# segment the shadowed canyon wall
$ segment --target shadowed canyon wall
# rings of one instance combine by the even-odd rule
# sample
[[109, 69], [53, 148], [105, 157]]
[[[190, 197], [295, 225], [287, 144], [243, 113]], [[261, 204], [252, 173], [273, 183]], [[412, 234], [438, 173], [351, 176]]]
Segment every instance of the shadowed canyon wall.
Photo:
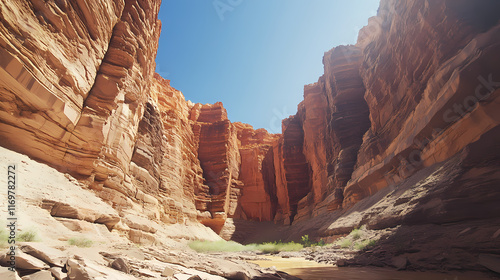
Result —
[[[298, 106], [297, 113], [282, 121], [282, 134], [270, 134], [263, 129], [253, 129], [250, 125], [230, 122], [223, 104], [193, 104], [154, 71], [154, 62], [161, 25], [157, 18], [160, 2], [141, 0], [47, 2], [46, 1], [3, 1], [0, 5], [0, 145], [27, 155], [76, 177], [99, 197], [118, 210], [119, 217], [96, 218], [91, 221], [122, 232], [135, 242], [153, 242], [161, 225], [201, 223], [220, 233], [228, 219], [271, 221], [281, 224], [296, 224], [327, 213], [343, 213], [367, 198], [388, 187], [402, 183], [421, 170], [447, 161], [474, 148], [480, 139], [495, 161], [499, 125], [500, 33], [498, 1], [482, 0], [479, 4], [454, 0], [424, 1], [382, 0], [378, 12], [360, 32], [356, 45], [334, 47], [323, 56], [324, 73], [317, 82], [304, 87], [304, 99]], [[332, 228], [322, 230], [325, 235], [334, 235]]]

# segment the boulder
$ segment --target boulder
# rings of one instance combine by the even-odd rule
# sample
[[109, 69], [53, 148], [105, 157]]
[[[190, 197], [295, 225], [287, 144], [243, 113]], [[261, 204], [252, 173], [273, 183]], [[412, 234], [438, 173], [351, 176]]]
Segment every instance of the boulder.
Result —
[[398, 270], [405, 270], [408, 264], [408, 258], [405, 256], [397, 256], [392, 259], [392, 266], [393, 266]]
[[[16, 267], [17, 268], [21, 269], [34, 270], [49, 269], [49, 265], [39, 259], [25, 253], [20, 250], [17, 250], [15, 255]], [[11, 256], [4, 254], [0, 260], [0, 264], [5, 265], [3, 266], [8, 266], [8, 262]]]
[[52, 267], [48, 270], [52, 273], [52, 276], [57, 280], [62, 280], [66, 279], [67, 275], [67, 273], [63, 272], [62, 268], [60, 267]]
[[111, 263], [111, 267], [114, 269], [121, 271], [127, 274], [131, 273], [130, 272], [130, 269], [126, 261], [122, 258], [117, 258]]
[[161, 275], [163, 277], [172, 277], [174, 275], [174, 271], [173, 269], [169, 267], [165, 267]]
[[95, 278], [91, 277], [83, 265], [78, 262], [77, 260], [73, 259], [68, 259], [66, 265], [67, 275], [69, 279], [70, 280], [88, 280], [93, 279]]
[[63, 267], [65, 264], [68, 258], [65, 253], [57, 249], [48, 246], [38, 242], [32, 242], [28, 243], [23, 243], [20, 247], [21, 251], [54, 266]]

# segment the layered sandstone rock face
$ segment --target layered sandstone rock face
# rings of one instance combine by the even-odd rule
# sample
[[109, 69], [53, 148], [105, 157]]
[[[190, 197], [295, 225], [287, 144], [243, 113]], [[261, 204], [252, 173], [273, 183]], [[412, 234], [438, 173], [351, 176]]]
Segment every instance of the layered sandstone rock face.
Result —
[[291, 223], [297, 213], [299, 201], [308, 194], [311, 189], [310, 176], [311, 170], [303, 151], [304, 139], [304, 133], [299, 116], [293, 116], [284, 120], [282, 126], [283, 134], [273, 147], [275, 159], [274, 160], [275, 171], [278, 176], [276, 176], [276, 192], [279, 206], [275, 220], [287, 224]]
[[[2, 19], [0, 24], [1, 60], [0, 134], [2, 146], [21, 152], [78, 177], [102, 199], [118, 211], [120, 217], [90, 221], [106, 224], [110, 230], [116, 228], [136, 243], [153, 243], [161, 224], [196, 223], [199, 215], [195, 205], [195, 194], [204, 188], [203, 170], [198, 159], [198, 140], [192, 131], [191, 106], [180, 92], [170, 87], [169, 82], [157, 76], [153, 78], [160, 25], [157, 17], [161, 1], [127, 1], [82, 1], [73, 3], [33, 1], [22, 3], [18, 1], [5, 1], [0, 4]], [[59, 205], [68, 205], [63, 201], [48, 201], [42, 205], [54, 216], [61, 217]], [[84, 214], [66, 218], [88, 220]]]
[[159, 1], [90, 1], [72, 4], [64, 2], [58, 3], [35, 1], [20, 3], [16, 1], [3, 1], [2, 6], [1, 42], [2, 48], [2, 125], [3, 145], [45, 161], [66, 170], [86, 176], [91, 176], [111, 187], [123, 180], [131, 157], [137, 126], [144, 110], [143, 103], [154, 73], [154, 61], [160, 29], [160, 24], [156, 17], [159, 7]]

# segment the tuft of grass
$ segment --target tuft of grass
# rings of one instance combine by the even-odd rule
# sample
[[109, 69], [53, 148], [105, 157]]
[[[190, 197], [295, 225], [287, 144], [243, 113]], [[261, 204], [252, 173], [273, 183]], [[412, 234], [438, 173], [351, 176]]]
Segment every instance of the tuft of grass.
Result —
[[264, 253], [277, 253], [283, 251], [298, 251], [303, 249], [303, 245], [298, 243], [292, 242], [287, 243], [279, 242], [270, 242], [259, 244], [255, 244], [243, 245], [233, 241], [217, 241], [213, 242], [205, 241], [194, 241], [187, 244], [190, 248], [198, 252], [230, 252], [253, 251], [261, 251]]
[[30, 229], [30, 230], [23, 231], [16, 236], [16, 240], [22, 242], [35, 242], [40, 241], [40, 237], [39, 239], [38, 234], [34, 229]]
[[358, 250], [362, 250], [366, 248], [373, 247], [376, 243], [376, 241], [374, 240], [365, 240], [360, 242], [359, 242], [354, 245], [354, 248]]
[[341, 243], [339, 244], [341, 248], [347, 248], [351, 247], [352, 243], [352, 240], [347, 238], [345, 238], [339, 242]]
[[362, 231], [359, 229], [353, 229], [350, 234], [349, 234], [352, 239], [355, 240], [360, 239], [362, 235]]
[[257, 244], [250, 244], [252, 245], [256, 245], [256, 249], [261, 251], [264, 253], [276, 253], [284, 251], [285, 252], [294, 251], [298, 251], [304, 248], [303, 244], [292, 242], [285, 243], [279, 242], [267, 242], [269, 243]]
[[68, 242], [69, 245], [74, 245], [78, 247], [87, 248], [92, 247], [93, 243], [93, 241], [87, 238], [83, 237], [75, 237], [69, 239]]
[[212, 241], [214, 242], [206, 241], [194, 241], [189, 243], [189, 247], [194, 250], [198, 252], [232, 252], [245, 251], [245, 246], [236, 242], [232, 241], [227, 241], [221, 240], [219, 241]]

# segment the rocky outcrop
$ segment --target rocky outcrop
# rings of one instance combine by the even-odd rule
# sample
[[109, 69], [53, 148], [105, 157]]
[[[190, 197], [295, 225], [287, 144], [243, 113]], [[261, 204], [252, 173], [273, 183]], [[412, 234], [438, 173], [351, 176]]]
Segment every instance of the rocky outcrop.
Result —
[[123, 181], [131, 157], [137, 125], [144, 109], [142, 105], [152, 80], [155, 64], [148, 61], [154, 61], [160, 29], [160, 24], [156, 17], [160, 2], [136, 1], [97, 1], [60, 4], [32, 1], [21, 4], [14, 1], [2, 3], [2, 88], [2, 145], [27, 154], [56, 166], [62, 170], [92, 177], [114, 189], [117, 183]]
[[282, 128], [283, 134], [273, 147], [274, 155], [274, 162], [276, 178], [276, 192], [279, 206], [275, 220], [287, 224], [292, 222], [297, 212], [299, 201], [307, 195], [311, 189], [311, 182], [310, 177], [311, 171], [310, 166], [303, 152], [304, 138], [304, 133], [299, 116], [293, 116], [284, 120]]
[[[311, 175], [313, 188], [310, 194], [301, 201], [298, 220], [309, 217], [311, 214], [319, 211], [339, 209], [342, 205], [344, 188], [351, 177], [357, 158], [357, 153], [362, 142], [362, 138], [369, 126], [368, 107], [364, 98], [365, 90], [359, 71], [362, 57], [360, 48], [354, 46], [339, 46], [326, 53], [323, 59], [325, 74], [314, 84], [304, 87], [304, 101], [299, 106], [297, 115], [301, 118], [304, 133], [304, 154], [312, 169]], [[327, 205], [322, 203], [328, 195], [329, 197]]]
[[0, 37], [2, 56], [0, 133], [2, 137], [2, 146], [21, 152], [88, 181], [104, 197], [110, 201], [127, 200], [139, 200], [156, 203], [150, 196], [138, 194], [136, 187], [131, 184], [130, 165], [139, 123], [143, 114], [155, 67], [154, 61], [160, 30], [160, 23], [157, 19], [160, 2], [127, 0], [123, 1], [81, 1], [73, 3], [59, 2], [30, 1], [23, 3], [16, 1], [5, 1], [1, 3], [2, 16]]

